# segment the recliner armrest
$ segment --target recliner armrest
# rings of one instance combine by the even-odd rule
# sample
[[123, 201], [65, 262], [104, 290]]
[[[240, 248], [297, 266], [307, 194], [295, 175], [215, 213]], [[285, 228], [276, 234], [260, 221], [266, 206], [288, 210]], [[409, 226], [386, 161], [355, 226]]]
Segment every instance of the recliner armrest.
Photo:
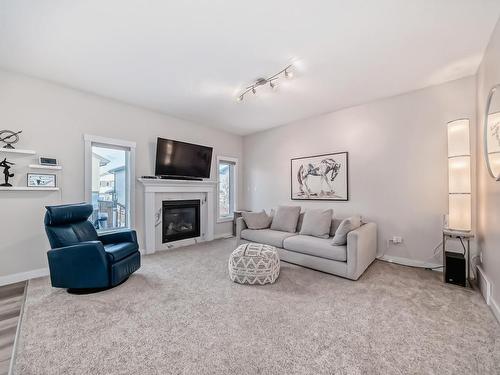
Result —
[[47, 252], [51, 281], [53, 287], [74, 288], [96, 288], [107, 287], [109, 284], [109, 263], [103, 245], [100, 241], [87, 241], [74, 245], [52, 249]]
[[123, 231], [119, 231], [103, 234], [98, 236], [99, 240], [104, 244], [118, 243], [125, 242], [130, 242], [137, 243], [137, 235], [135, 230], [121, 230]]

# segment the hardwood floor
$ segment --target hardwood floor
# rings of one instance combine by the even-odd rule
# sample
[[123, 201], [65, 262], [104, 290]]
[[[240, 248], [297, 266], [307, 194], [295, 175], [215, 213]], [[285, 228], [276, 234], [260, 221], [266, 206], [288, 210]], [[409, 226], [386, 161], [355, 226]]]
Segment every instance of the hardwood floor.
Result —
[[24, 299], [24, 293], [26, 282], [21, 282], [14, 284], [0, 287], [0, 375], [7, 375], [9, 371], [10, 362], [12, 355], [18, 322]]

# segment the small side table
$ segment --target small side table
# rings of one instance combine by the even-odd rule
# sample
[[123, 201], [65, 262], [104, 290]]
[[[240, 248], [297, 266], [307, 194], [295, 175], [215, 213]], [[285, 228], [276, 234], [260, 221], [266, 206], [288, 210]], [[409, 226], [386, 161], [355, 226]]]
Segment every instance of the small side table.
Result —
[[[466, 259], [466, 286], [470, 286], [470, 241], [474, 236], [473, 232], [453, 231], [455, 230], [444, 229], [443, 232], [443, 281], [446, 282], [446, 260], [445, 256], [446, 252], [446, 244], [447, 240], [454, 239], [458, 239], [464, 247], [464, 256]], [[464, 246], [464, 240], [468, 244]]]

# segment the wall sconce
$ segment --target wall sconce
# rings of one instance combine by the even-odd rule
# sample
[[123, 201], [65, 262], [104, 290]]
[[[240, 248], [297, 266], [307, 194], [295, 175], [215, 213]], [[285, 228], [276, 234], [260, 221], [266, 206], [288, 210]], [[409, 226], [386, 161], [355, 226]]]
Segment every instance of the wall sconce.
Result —
[[449, 206], [448, 229], [467, 232], [471, 230], [471, 161], [469, 119], [460, 119], [448, 123], [447, 127], [448, 139], [448, 166], [449, 188]]

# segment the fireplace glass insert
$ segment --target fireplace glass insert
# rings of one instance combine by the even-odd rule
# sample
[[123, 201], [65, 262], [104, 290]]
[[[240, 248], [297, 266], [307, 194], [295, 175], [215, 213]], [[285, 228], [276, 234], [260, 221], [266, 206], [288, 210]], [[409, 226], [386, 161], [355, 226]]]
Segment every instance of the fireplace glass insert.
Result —
[[177, 200], [173, 201], [162, 201], [162, 239], [163, 243], [191, 238], [195, 238], [200, 236], [200, 200]]

